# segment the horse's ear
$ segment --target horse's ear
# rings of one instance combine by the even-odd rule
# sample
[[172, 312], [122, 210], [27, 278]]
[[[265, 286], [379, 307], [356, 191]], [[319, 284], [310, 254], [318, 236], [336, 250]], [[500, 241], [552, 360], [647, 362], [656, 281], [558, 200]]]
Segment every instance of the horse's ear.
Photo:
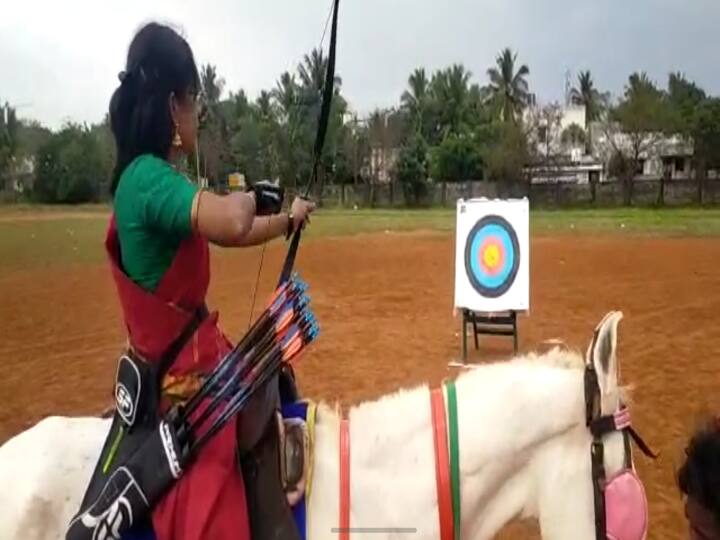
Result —
[[598, 379], [603, 394], [609, 394], [617, 389], [618, 377], [617, 343], [618, 325], [623, 316], [622, 312], [618, 311], [612, 311], [605, 315], [605, 316], [596, 328], [594, 336], [588, 349], [588, 354], [587, 361], [593, 363]]

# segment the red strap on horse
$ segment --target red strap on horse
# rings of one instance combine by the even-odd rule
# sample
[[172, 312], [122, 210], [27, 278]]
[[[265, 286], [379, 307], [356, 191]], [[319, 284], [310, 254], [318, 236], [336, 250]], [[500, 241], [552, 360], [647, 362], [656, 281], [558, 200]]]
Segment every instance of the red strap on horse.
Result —
[[431, 390], [431, 406], [435, 453], [435, 462], [438, 503], [440, 534], [440, 540], [453, 540], [454, 534], [454, 527], [450, 476], [449, 455], [447, 441], [446, 417], [444, 396], [442, 387]]
[[339, 470], [340, 490], [339, 527], [339, 540], [349, 540], [350, 514], [350, 444], [349, 423], [349, 419], [341, 419], [340, 424], [340, 466]]

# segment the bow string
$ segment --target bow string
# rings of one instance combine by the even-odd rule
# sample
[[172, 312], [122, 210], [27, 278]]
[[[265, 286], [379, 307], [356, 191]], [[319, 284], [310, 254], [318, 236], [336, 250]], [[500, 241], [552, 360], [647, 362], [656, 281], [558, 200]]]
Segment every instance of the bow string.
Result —
[[[313, 162], [312, 171], [304, 192], [301, 196], [305, 199], [309, 199], [311, 188], [317, 183], [320, 164], [329, 122], [334, 89], [336, 54], [338, 15], [339, 0], [332, 0], [332, 14], [331, 32], [327, 65], [323, 90], [321, 107], [313, 152]], [[303, 229], [301, 225], [293, 234], [278, 282], [278, 287], [289, 280], [293, 269]], [[250, 312], [249, 327], [252, 321], [264, 256], [265, 245], [263, 245]], [[322, 189], [324, 182], [324, 175], [320, 182], [319, 193], [322, 197]], [[327, 29], [327, 22], [321, 40], [321, 46]]]
[[[327, 68], [323, 91], [322, 102], [314, 148], [313, 166], [311, 176], [307, 184], [303, 197], [308, 200], [312, 186], [316, 184], [318, 179], [318, 172], [322, 156], [329, 121], [334, 90], [337, 30], [339, 0], [333, 0], [333, 7], [331, 33]], [[290, 278], [294, 264], [303, 228], [299, 227], [293, 235], [278, 283], [278, 287]], [[324, 174], [320, 184], [319, 195], [321, 197], [324, 180]]]

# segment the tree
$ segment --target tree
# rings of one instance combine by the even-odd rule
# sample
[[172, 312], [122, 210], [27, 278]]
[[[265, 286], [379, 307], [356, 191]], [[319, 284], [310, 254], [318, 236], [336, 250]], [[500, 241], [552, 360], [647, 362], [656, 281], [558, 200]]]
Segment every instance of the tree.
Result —
[[469, 83], [471, 75], [462, 64], [456, 64], [446, 69], [439, 71], [433, 76], [430, 87], [436, 110], [436, 116], [435, 121], [438, 128], [434, 134], [437, 138], [436, 142], [442, 140], [451, 134], [458, 135], [466, 128], [469, 121], [470, 103], [470, 88]]
[[501, 196], [519, 196], [527, 194], [527, 176], [524, 170], [530, 160], [527, 136], [521, 125], [513, 122], [503, 122], [494, 126], [496, 143], [487, 146], [484, 158], [487, 168], [489, 179], [498, 182], [498, 191]]
[[695, 122], [695, 114], [698, 108], [706, 99], [706, 95], [704, 91], [693, 83], [689, 81], [680, 73], [670, 73], [668, 81], [668, 97], [669, 103], [673, 110], [675, 125], [673, 126], [675, 130], [686, 135], [691, 135]]
[[200, 76], [202, 96], [206, 103], [211, 106], [217, 104], [220, 100], [225, 84], [225, 79], [218, 77], [216, 67], [210, 64], [208, 64], [201, 67], [201, 72]]
[[207, 64], [201, 67], [200, 79], [201, 85], [201, 99], [203, 107], [202, 118], [199, 133], [199, 162], [201, 170], [199, 174], [213, 179], [217, 187], [221, 171], [225, 168], [223, 164], [227, 161], [230, 151], [228, 140], [229, 126], [220, 101], [225, 85], [225, 80], [217, 75], [216, 66]]
[[401, 107], [408, 117], [408, 124], [415, 133], [419, 133], [426, 137], [429, 135], [429, 130], [430, 126], [428, 124], [431, 102], [430, 92], [429, 88], [430, 84], [424, 68], [418, 68], [408, 77], [408, 90], [404, 91], [401, 97]]
[[530, 74], [528, 66], [523, 64], [516, 71], [517, 54], [506, 48], [496, 57], [496, 67], [488, 69], [488, 76], [490, 80], [490, 95], [494, 106], [505, 122], [510, 122], [515, 120], [529, 102], [529, 87], [526, 77]]
[[[47, 142], [52, 133], [49, 129], [43, 126], [38, 122], [34, 120], [22, 121], [18, 127], [18, 155], [26, 157], [34, 157], [39, 147]], [[108, 120], [103, 121], [103, 125], [108, 125]]]
[[428, 165], [427, 158], [428, 146], [420, 134], [413, 134], [406, 143], [400, 150], [397, 162], [395, 165], [395, 175], [402, 187], [404, 193], [406, 204], [416, 206], [421, 204], [422, 199], [426, 196], [428, 183], [427, 179]]
[[271, 96], [278, 111], [280, 121], [288, 124], [292, 123], [294, 117], [297, 117], [299, 103], [298, 102], [300, 93], [299, 88], [294, 75], [288, 72], [284, 72], [276, 83], [276, 87], [271, 91]]
[[694, 116], [694, 122], [692, 133], [694, 141], [696, 168], [698, 187], [698, 202], [703, 203], [703, 196], [708, 168], [720, 169], [720, 98], [705, 99], [698, 107]]
[[33, 190], [36, 199], [45, 203], [60, 203], [73, 204], [98, 201], [101, 191], [101, 187], [110, 176], [112, 164], [104, 155], [100, 141], [93, 130], [83, 125], [68, 124], [57, 133], [53, 134], [47, 142], [39, 148], [36, 160], [37, 166], [36, 177]]
[[[321, 97], [325, 82], [328, 60], [324, 55], [322, 49], [316, 48], [304, 56], [303, 62], [299, 65], [298, 69], [301, 85], [306, 89], [314, 91], [318, 97]], [[335, 88], [341, 85], [341, 77], [335, 76]]]
[[[572, 89], [570, 93], [571, 102], [576, 105], [584, 106], [586, 117], [586, 125], [589, 126], [593, 122], [599, 119], [601, 112], [607, 108], [609, 99], [608, 94], [602, 94], [595, 88], [593, 79], [590, 71], [581, 71], [578, 77], [578, 86]], [[592, 143], [591, 130], [588, 128], [588, 135], [585, 139], [586, 145], [585, 149], [587, 154], [592, 154], [593, 150]]]
[[285, 185], [297, 185], [298, 164], [302, 162], [303, 156], [307, 154], [306, 150], [299, 144], [300, 124], [303, 118], [302, 90], [298, 84], [295, 75], [285, 71], [280, 77], [271, 93], [279, 125], [276, 140], [278, 154], [281, 183]]
[[[669, 121], [669, 132], [683, 136], [685, 140], [694, 142], [694, 152], [693, 159], [697, 183], [697, 201], [702, 203], [707, 171], [707, 156], [703, 147], [703, 140], [704, 136], [699, 125], [701, 121], [700, 114], [703, 105], [707, 99], [705, 92], [694, 83], [686, 79], [683, 74], [676, 72], [669, 74], [667, 96], [671, 117]], [[664, 173], [662, 180], [663, 185], [667, 177]]]
[[482, 159], [474, 142], [467, 134], [463, 135], [450, 134], [442, 141], [440, 145], [431, 149], [430, 154], [430, 171], [433, 179], [450, 182], [457, 182], [482, 178]]
[[704, 160], [707, 166], [711, 168], [720, 168], [720, 98], [714, 98], [703, 101], [699, 106], [697, 112], [695, 125], [693, 130], [696, 146], [696, 151]]
[[0, 107], [0, 188], [9, 180], [11, 169], [17, 155], [19, 143], [18, 134], [20, 128], [20, 124], [17, 118], [15, 109], [6, 103], [4, 107]]
[[665, 96], [648, 78], [646, 74], [633, 73], [629, 78], [625, 90], [624, 98], [611, 112], [605, 131], [613, 154], [622, 154], [628, 163], [616, 169], [622, 173], [619, 177], [623, 184], [624, 202], [627, 206], [632, 204], [633, 190], [635, 176], [642, 172], [642, 160], [651, 156], [656, 150], [671, 125], [672, 117], [669, 105]]

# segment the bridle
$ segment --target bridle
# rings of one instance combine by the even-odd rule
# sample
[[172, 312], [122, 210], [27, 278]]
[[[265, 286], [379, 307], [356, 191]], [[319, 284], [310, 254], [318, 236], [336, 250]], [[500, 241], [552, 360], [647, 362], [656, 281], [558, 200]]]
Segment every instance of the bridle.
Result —
[[596, 540], [608, 540], [607, 528], [608, 514], [607, 510], [606, 489], [608, 482], [604, 464], [604, 436], [617, 431], [622, 432], [624, 448], [624, 471], [634, 471], [632, 456], [631, 438], [647, 457], [656, 459], [657, 455], [653, 452], [631, 425], [630, 412], [622, 402], [614, 414], [603, 416], [601, 412], [601, 391], [594, 362], [594, 353], [599, 334], [599, 328], [594, 335], [584, 375], [584, 381], [586, 412], [586, 425], [589, 429], [593, 438], [590, 452], [591, 458]]

